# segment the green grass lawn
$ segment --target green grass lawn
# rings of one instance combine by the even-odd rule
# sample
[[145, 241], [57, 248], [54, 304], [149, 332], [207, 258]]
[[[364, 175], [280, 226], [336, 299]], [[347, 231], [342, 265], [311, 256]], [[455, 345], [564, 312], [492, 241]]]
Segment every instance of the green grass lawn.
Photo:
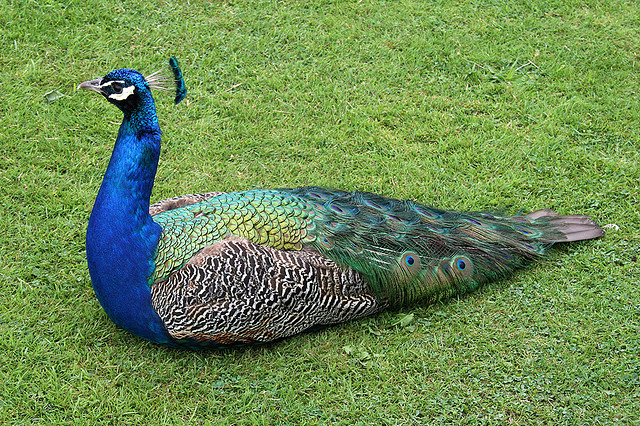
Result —
[[[637, 1], [473, 0], [459, 2], [383, 1], [187, 1], [5, 0], [0, 2], [0, 418], [1, 424], [233, 424], [488, 424], [638, 424], [640, 416], [640, 154], [640, 60], [640, 16]], [[370, 191], [453, 209], [524, 211], [549, 207], [561, 213], [590, 214], [602, 225], [614, 224], [603, 239], [561, 247], [537, 266], [469, 295], [429, 306], [415, 306], [263, 346], [194, 353], [154, 346], [115, 327], [98, 304], [90, 284], [84, 253], [85, 226], [121, 121], [121, 113], [101, 97], [74, 89], [79, 83], [125, 66], [149, 73], [163, 67], [171, 54], [180, 59], [190, 93], [187, 101], [175, 107], [169, 94], [157, 93], [158, 111], [165, 138], [153, 200], [186, 193], [311, 184]], [[43, 96], [54, 89], [66, 96], [48, 104]]]

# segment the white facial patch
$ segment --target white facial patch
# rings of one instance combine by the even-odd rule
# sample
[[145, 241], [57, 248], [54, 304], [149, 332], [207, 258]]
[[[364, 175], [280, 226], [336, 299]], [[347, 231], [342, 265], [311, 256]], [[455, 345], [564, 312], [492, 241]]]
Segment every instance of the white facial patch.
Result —
[[[108, 98], [120, 101], [127, 99], [130, 95], [134, 93], [135, 89], [135, 85], [131, 85], [123, 88], [121, 93], [117, 94], [115, 93], [108, 96]], [[111, 83], [113, 82], [108, 82]]]

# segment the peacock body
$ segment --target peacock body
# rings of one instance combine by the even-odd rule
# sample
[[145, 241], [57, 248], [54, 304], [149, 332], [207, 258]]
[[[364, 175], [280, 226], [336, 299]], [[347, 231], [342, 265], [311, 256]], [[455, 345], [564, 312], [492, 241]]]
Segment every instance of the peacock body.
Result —
[[[473, 290], [485, 282], [502, 278], [542, 256], [552, 244], [595, 238], [604, 233], [590, 218], [580, 215], [560, 216], [548, 209], [509, 218], [483, 213], [460, 213], [362, 192], [348, 192], [316, 187], [185, 195], [150, 205], [149, 201], [159, 158], [161, 134], [150, 88], [160, 86], [156, 74], [145, 78], [135, 70], [121, 69], [78, 86], [101, 93], [125, 115], [89, 221], [86, 244], [89, 269], [95, 293], [110, 318], [120, 327], [155, 343], [193, 348], [240, 343], [268, 342], [291, 336], [311, 328], [348, 321], [388, 309], [418, 302], [424, 303]], [[176, 103], [187, 93], [176, 61], [171, 62], [178, 85]]]

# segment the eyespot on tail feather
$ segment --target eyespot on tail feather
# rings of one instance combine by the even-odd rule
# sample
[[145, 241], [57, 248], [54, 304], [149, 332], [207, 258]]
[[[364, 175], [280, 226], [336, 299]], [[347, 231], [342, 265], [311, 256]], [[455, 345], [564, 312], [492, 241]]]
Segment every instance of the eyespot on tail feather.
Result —
[[183, 100], [187, 96], [187, 91], [184, 79], [178, 62], [175, 57], [170, 57], [169, 64], [171, 68], [173, 73], [176, 86], [176, 91], [175, 104], [177, 104]]

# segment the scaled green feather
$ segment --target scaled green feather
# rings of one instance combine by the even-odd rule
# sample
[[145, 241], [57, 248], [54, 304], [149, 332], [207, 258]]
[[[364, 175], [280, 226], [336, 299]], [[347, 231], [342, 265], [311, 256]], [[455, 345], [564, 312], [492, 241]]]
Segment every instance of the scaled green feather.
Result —
[[270, 246], [277, 249], [298, 250], [315, 237], [308, 232], [314, 228], [313, 218], [314, 210], [301, 199], [285, 192], [274, 190], [255, 190], [223, 194], [189, 206], [157, 214], [153, 218], [163, 229], [156, 252], [155, 263], [156, 267], [150, 283], [166, 279], [170, 273], [181, 267], [201, 249], [223, 239], [233, 236], [245, 238], [255, 243]]

